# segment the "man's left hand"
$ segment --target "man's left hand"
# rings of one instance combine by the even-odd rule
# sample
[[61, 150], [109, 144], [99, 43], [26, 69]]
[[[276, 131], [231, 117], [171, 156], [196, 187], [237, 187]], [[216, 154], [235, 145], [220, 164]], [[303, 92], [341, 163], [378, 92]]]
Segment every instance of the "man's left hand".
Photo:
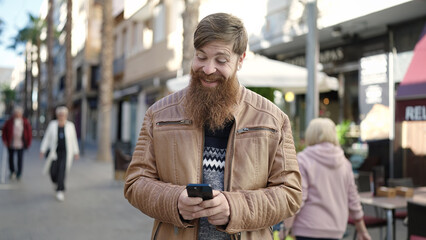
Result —
[[196, 211], [194, 218], [207, 217], [210, 224], [215, 225], [224, 225], [228, 224], [229, 220], [230, 213], [229, 204], [224, 194], [219, 191], [215, 190], [213, 190], [213, 199], [204, 201], [198, 205], [204, 209], [197, 212]]

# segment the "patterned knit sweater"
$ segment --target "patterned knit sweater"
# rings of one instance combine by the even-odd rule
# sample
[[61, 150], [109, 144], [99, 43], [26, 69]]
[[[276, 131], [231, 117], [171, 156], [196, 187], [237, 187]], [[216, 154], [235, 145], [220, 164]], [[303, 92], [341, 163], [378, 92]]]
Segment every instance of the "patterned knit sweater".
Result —
[[[223, 129], [217, 130], [213, 132], [206, 128], [205, 131], [205, 141], [203, 155], [203, 183], [211, 185], [214, 190], [224, 190], [224, 174], [226, 150], [229, 134], [233, 125], [233, 121], [227, 124]], [[230, 239], [229, 235], [223, 232], [216, 230], [215, 226], [210, 224], [207, 220], [207, 218], [200, 218], [199, 240], [207, 239], [210, 240], [215, 240]]]

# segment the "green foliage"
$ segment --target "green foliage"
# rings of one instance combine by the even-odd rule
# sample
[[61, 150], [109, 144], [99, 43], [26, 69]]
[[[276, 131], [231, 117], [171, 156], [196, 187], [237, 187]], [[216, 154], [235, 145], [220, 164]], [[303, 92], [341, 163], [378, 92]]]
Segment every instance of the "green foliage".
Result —
[[6, 85], [3, 85], [2, 87], [1, 85], [2, 99], [6, 104], [14, 101], [16, 96], [15, 90], [11, 89], [10, 86]]
[[274, 91], [278, 89], [275, 88], [267, 87], [249, 87], [247, 88], [261, 95], [266, 98], [272, 102], [274, 102]]
[[344, 120], [344, 121], [336, 126], [336, 130], [339, 142], [342, 146], [346, 144], [346, 133], [349, 131], [351, 122], [348, 120]]
[[16, 94], [15, 90], [11, 89], [10, 86], [6, 85], [2, 85], [0, 86], [1, 90], [1, 95], [2, 99], [1, 99], [4, 103], [6, 107], [6, 113], [10, 113], [12, 108], [12, 106], [16, 99]]
[[36, 44], [40, 40], [40, 36], [44, 27], [46, 27], [46, 21], [43, 19], [39, 17], [34, 17], [33, 15], [29, 14], [29, 21], [27, 25], [27, 26], [22, 29], [19, 30], [17, 34], [12, 40], [13, 42], [8, 48], [16, 50], [19, 46], [23, 46], [29, 41], [34, 44]]

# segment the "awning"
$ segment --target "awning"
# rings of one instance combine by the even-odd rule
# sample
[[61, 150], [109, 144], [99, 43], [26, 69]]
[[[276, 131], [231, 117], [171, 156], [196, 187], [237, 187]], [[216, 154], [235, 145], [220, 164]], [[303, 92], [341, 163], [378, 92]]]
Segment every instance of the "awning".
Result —
[[408, 68], [403, 80], [399, 86], [397, 90], [397, 94], [396, 99], [398, 100], [411, 99], [426, 98], [426, 24], [419, 41], [416, 45], [414, 51], [413, 57]]
[[[306, 92], [307, 82], [307, 69], [302, 67], [267, 58], [263, 56], [249, 53], [244, 61], [241, 69], [237, 73], [238, 79], [241, 84], [247, 87], [272, 87], [281, 89], [284, 92], [292, 92], [296, 94], [301, 94]], [[338, 82], [336, 78], [330, 77], [319, 71], [317, 81], [318, 88], [320, 92], [326, 92], [338, 89]], [[189, 82], [189, 75], [185, 75], [183, 76], [167, 80], [167, 85], [170, 91], [175, 92], [187, 86]]]

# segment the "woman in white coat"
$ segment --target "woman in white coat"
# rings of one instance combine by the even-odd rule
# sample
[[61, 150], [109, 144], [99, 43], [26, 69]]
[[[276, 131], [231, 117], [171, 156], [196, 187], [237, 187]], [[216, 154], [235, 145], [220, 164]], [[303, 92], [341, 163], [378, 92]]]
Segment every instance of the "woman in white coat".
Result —
[[56, 109], [56, 114], [57, 120], [53, 120], [49, 123], [41, 143], [40, 152], [40, 157], [43, 158], [48, 151], [43, 172], [47, 174], [50, 169], [51, 180], [56, 185], [56, 198], [60, 201], [64, 201], [65, 181], [65, 176], [70, 170], [73, 160], [79, 158], [79, 149], [75, 127], [73, 123], [67, 120], [68, 110], [66, 107], [61, 106]]

